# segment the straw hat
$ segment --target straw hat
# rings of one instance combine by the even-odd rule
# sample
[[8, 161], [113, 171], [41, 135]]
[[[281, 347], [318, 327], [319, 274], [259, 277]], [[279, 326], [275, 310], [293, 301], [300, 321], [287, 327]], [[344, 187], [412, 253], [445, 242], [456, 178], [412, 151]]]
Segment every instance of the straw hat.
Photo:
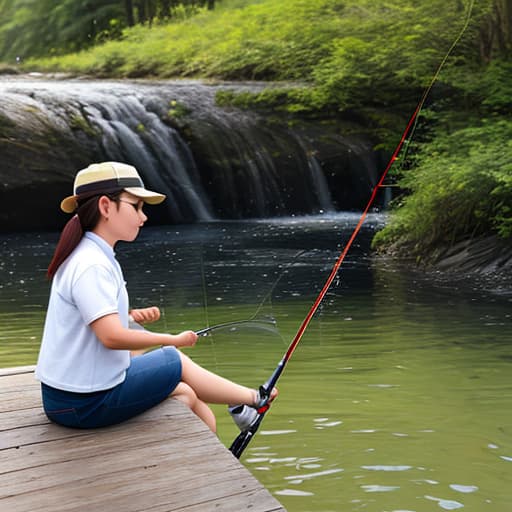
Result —
[[121, 189], [139, 198], [149, 204], [159, 204], [165, 199], [165, 195], [155, 192], [146, 189], [135, 167], [127, 164], [116, 162], [103, 162], [89, 165], [88, 167], [79, 171], [74, 179], [73, 195], [66, 197], [61, 203], [61, 209], [67, 213], [71, 213], [75, 211], [77, 207], [77, 199], [82, 195], [92, 195], [112, 192]]

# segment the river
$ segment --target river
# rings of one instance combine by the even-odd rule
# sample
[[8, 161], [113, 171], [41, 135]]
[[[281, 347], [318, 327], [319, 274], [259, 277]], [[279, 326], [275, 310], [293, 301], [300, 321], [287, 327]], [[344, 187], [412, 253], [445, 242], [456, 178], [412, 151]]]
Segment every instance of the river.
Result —
[[[512, 312], [510, 295], [477, 285], [472, 280], [451, 279], [445, 275], [412, 271], [393, 262], [372, 256], [368, 248], [373, 230], [385, 220], [379, 213], [370, 216], [320, 309], [315, 316], [279, 382], [280, 394], [241, 460], [290, 512], [316, 511], [421, 512], [445, 510], [508, 512], [512, 499]], [[281, 358], [330, 271], [359, 216], [341, 213], [329, 215], [238, 222], [217, 222], [145, 228], [136, 243], [119, 245], [116, 252], [124, 268], [133, 307], [158, 304], [164, 313], [155, 330], [172, 331], [252, 318], [257, 323], [216, 330], [187, 352], [205, 367], [253, 387], [265, 381]], [[43, 275], [58, 235], [52, 232], [0, 235], [0, 367], [35, 364], [49, 288]], [[238, 432], [223, 407], [215, 406], [220, 439], [228, 446]], [[276, 328], [257, 322], [272, 317]]]

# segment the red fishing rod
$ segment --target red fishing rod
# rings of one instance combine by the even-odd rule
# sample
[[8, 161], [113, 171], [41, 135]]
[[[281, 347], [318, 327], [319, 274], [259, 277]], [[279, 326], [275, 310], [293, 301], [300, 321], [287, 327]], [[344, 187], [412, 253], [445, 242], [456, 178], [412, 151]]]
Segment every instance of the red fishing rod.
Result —
[[272, 391], [299, 343], [304, 333], [333, 282], [349, 250], [360, 231], [363, 224], [377, 196], [378, 192], [383, 186], [390, 169], [395, 162], [408, 136], [412, 132], [420, 112], [444, 64], [464, 33], [470, 21], [474, 0], [471, 1], [463, 27], [440, 63], [430, 83], [424, 92], [405, 128], [400, 139], [379, 180], [373, 189], [368, 202], [362, 213], [360, 218], [351, 235], [337, 259], [324, 285], [303, 321], [283, 357], [270, 377], [260, 388], [260, 395], [263, 399], [263, 403], [257, 411], [258, 415], [254, 421], [247, 430], [240, 433], [230, 446], [230, 451], [239, 458], [259, 427], [270, 406], [269, 398]]
[[258, 416], [248, 430], [241, 432], [230, 446], [230, 450], [238, 459], [254, 435], [270, 406], [268, 399], [271, 391], [275, 386], [290, 359], [298, 345], [304, 333], [333, 282], [349, 250], [360, 231], [363, 224], [391, 167], [395, 161], [411, 129], [424, 102], [425, 94], [410, 119], [402, 135], [400, 140], [378, 182], [373, 189], [369, 200], [356, 226], [335, 263], [326, 281], [300, 326], [283, 357], [270, 377], [260, 388], [260, 396], [266, 399], [261, 407], [257, 410]]

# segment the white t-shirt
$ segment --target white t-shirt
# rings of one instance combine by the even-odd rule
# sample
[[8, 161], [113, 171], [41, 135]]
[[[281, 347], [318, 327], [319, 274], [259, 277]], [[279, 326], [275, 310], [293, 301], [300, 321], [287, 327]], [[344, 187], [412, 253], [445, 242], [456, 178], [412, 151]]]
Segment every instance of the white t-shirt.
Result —
[[83, 393], [109, 389], [124, 381], [126, 369], [130, 366], [130, 353], [126, 350], [114, 350], [106, 348], [96, 336], [90, 326], [93, 321], [109, 314], [118, 313], [124, 327], [128, 327], [128, 296], [122, 272], [113, 250], [103, 239], [91, 232], [87, 232], [73, 252], [60, 266], [53, 279], [40, 352], [35, 374], [37, 379], [50, 386], [62, 390]]

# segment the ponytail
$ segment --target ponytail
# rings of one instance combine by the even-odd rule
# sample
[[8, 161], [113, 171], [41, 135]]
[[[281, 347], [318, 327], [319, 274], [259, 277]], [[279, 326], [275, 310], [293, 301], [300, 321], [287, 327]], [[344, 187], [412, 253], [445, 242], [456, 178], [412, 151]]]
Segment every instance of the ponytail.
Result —
[[48, 279], [52, 279], [59, 267], [63, 262], [71, 253], [79, 243], [83, 235], [83, 232], [80, 220], [78, 214], [75, 214], [67, 223], [63, 229], [52, 259], [47, 270], [47, 275]]
[[[76, 247], [79, 243], [85, 231], [91, 231], [95, 228], [99, 221], [101, 216], [98, 208], [98, 201], [101, 195], [96, 192], [95, 193], [80, 196], [77, 201], [78, 205], [76, 213], [67, 223], [63, 229], [52, 259], [47, 270], [47, 275], [48, 279], [52, 279], [60, 266]], [[116, 189], [104, 194], [113, 201], [117, 201], [123, 189]]]

